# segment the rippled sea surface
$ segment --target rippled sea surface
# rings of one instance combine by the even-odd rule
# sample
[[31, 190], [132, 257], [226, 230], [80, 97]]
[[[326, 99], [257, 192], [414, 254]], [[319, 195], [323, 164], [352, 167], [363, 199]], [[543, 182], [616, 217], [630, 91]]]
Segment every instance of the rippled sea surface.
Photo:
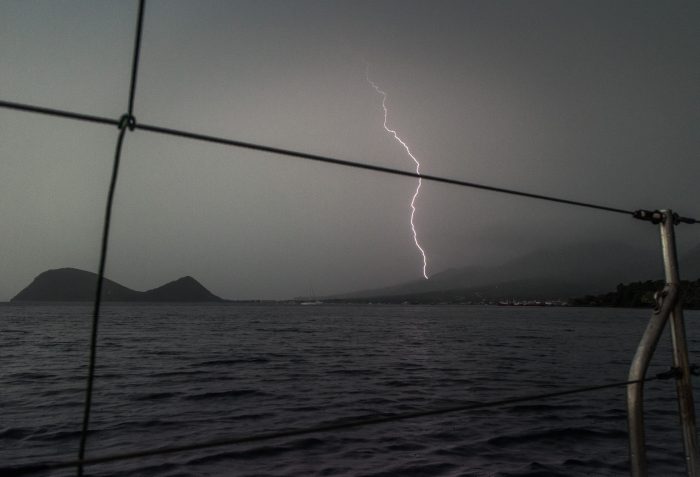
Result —
[[[629, 363], [649, 316], [649, 310], [550, 308], [415, 306], [273, 306], [107, 305], [101, 319], [88, 456], [162, 447], [277, 430], [341, 422], [354, 417], [409, 412], [466, 402], [479, 402], [625, 380]], [[85, 474], [93, 476], [620, 476], [628, 475], [625, 388], [617, 388], [501, 407], [415, 419], [349, 430], [88, 466]], [[91, 307], [90, 306], [0, 306], [0, 474], [13, 474], [15, 466], [76, 458], [82, 419]], [[651, 475], [685, 475], [673, 381], [657, 381], [646, 385], [647, 437]], [[700, 312], [685, 312], [692, 363], [700, 363]], [[667, 370], [672, 360], [667, 332], [652, 364], [651, 373]], [[75, 469], [68, 469], [35, 475], [75, 475]]]

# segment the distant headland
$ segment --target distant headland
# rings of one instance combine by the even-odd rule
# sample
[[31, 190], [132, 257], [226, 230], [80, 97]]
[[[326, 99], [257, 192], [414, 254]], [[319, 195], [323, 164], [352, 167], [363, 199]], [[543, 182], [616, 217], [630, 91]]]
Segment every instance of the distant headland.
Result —
[[[88, 302], [94, 300], [97, 283], [97, 274], [73, 268], [62, 268], [43, 272], [38, 275], [30, 284], [11, 299], [10, 303], [33, 302]], [[186, 276], [153, 289], [141, 292], [131, 289], [111, 280], [104, 278], [102, 300], [116, 302], [224, 302], [225, 300], [213, 294], [192, 277]]]

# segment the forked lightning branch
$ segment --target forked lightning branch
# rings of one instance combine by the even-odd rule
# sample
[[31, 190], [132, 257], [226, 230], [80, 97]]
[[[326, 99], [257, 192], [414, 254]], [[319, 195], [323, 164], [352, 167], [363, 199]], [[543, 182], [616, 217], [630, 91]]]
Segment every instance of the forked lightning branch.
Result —
[[[388, 110], [386, 105], [387, 97], [387, 93], [380, 89], [378, 85], [370, 79], [369, 72], [369, 63], [366, 64], [366, 77], [367, 81], [382, 97], [382, 105], [384, 113], [384, 117], [383, 126], [386, 131], [393, 136], [396, 141], [401, 144], [410, 158], [412, 159], [415, 164], [416, 173], [420, 175], [420, 163], [412, 153], [407, 144], [398, 136], [397, 132], [388, 126]], [[423, 265], [422, 272], [425, 279], [428, 279], [427, 268], [427, 257], [425, 251], [419, 242], [414, 222], [416, 208], [415, 204], [422, 185], [422, 180], [419, 176], [417, 186], [410, 203], [411, 212], [410, 215], [410, 224], [415, 244], [422, 257]]]

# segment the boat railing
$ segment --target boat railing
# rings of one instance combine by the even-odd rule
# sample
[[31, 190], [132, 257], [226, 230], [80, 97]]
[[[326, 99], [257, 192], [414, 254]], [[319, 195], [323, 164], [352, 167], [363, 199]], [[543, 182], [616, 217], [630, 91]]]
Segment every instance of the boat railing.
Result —
[[700, 475], [700, 463], [698, 454], [696, 424], [692, 388], [692, 371], [689, 361], [680, 288], [680, 278], [675, 237], [675, 226], [682, 222], [680, 217], [670, 210], [638, 211], [636, 217], [659, 225], [666, 284], [663, 290], [657, 293], [655, 309], [640, 342], [630, 367], [629, 378], [632, 383], [628, 385], [627, 397], [630, 463], [631, 477], [646, 477], [648, 473], [646, 454], [643, 406], [643, 396], [644, 378], [656, 347], [666, 323], [670, 320], [673, 354], [673, 374], [675, 378], [682, 434], [688, 475], [694, 477]]

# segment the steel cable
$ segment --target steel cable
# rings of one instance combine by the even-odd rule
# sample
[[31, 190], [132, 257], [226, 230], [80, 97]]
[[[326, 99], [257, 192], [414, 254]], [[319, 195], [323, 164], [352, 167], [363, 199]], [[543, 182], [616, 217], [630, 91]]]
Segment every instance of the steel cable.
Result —
[[571, 205], [630, 215], [635, 212], [629, 210], [551, 196], [526, 192], [517, 190], [438, 176], [407, 171], [364, 163], [345, 160], [281, 148], [224, 138], [200, 134], [179, 130], [144, 124], [136, 123], [136, 129], [157, 133], [243, 148], [264, 152], [326, 163], [408, 177], [478, 189]]
[[[134, 122], [130, 125], [134, 129], [195, 140], [205, 142], [231, 146], [330, 164], [413, 178], [419, 178], [428, 181], [453, 185], [534, 199], [622, 214], [633, 216], [634, 211], [610, 206], [523, 191], [507, 188], [428, 174], [424, 174], [365, 163], [347, 160], [249, 142], [145, 124]], [[86, 115], [79, 113], [45, 108], [0, 100], [0, 108], [5, 108], [64, 117], [72, 119], [95, 122], [113, 125], [118, 125], [120, 121], [108, 118]]]
[[141, 35], [145, 0], [140, 0], [139, 5], [133, 56], [131, 81], [129, 93], [128, 113], [121, 118], [118, 124], [119, 130], [107, 200], [103, 228], [98, 272], [93, 311], [89, 355], [88, 373], [86, 387], [83, 417], [78, 454], [77, 469], [77, 477], [82, 477], [89, 426], [97, 351], [97, 340], [100, 310], [109, 238], [109, 232], [114, 198], [118, 176], [122, 148], [127, 128], [133, 131], [134, 121], [133, 112], [138, 64], [141, 42]]
[[89, 425], [96, 358], [97, 336], [105, 269], [112, 209], [123, 142], [126, 131], [126, 124], [120, 130], [117, 141], [115, 155], [109, 189], [104, 220], [97, 282], [93, 309], [90, 344], [89, 349], [88, 374], [86, 388], [78, 456], [78, 476], [83, 476], [83, 468], [80, 462], [84, 459]]
[[141, 43], [144, 11], [145, 7], [145, 0], [140, 0], [139, 2], [137, 22], [136, 35], [134, 46], [131, 75], [131, 80], [129, 92], [128, 113], [129, 117], [133, 117], [134, 104], [138, 71]]
[[115, 126], [119, 126], [119, 120], [110, 118], [78, 113], [64, 110], [60, 110], [25, 104], [0, 100], [0, 108], [16, 110], [66, 118], [88, 122], [100, 123]]

